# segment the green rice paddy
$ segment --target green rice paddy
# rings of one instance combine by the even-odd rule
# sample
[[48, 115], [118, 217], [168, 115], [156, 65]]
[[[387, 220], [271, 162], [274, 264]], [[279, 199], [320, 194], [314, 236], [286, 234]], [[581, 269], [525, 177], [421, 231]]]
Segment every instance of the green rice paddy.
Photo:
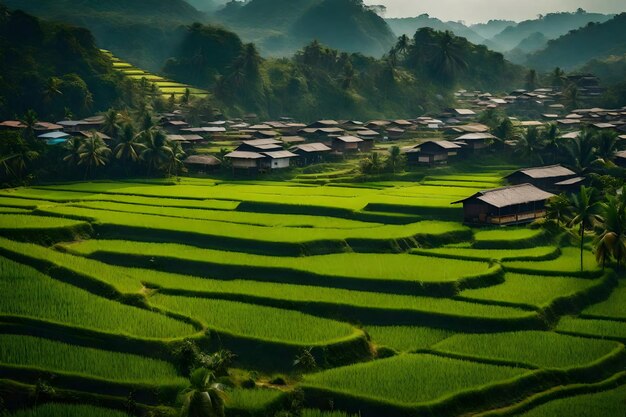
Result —
[[[226, 390], [226, 409], [239, 415], [270, 415], [302, 394], [306, 400], [304, 417], [377, 417], [388, 414], [443, 413], [447, 417], [503, 411], [519, 402], [546, 396], [548, 403], [522, 408], [525, 416], [614, 416], [623, 378], [626, 335], [625, 286], [608, 269], [604, 275], [592, 252], [584, 251], [584, 272], [580, 271], [579, 248], [563, 246], [540, 228], [471, 229], [460, 223], [461, 208], [450, 204], [483, 189], [500, 186], [510, 167], [487, 167], [467, 175], [441, 168], [419, 181], [311, 184], [354, 174], [348, 162], [325, 172], [309, 171], [293, 181], [227, 181], [197, 178], [82, 182], [0, 190], [0, 297], [0, 368], [44, 375], [58, 374], [82, 395], [108, 395], [106, 384], [133, 384], [155, 393], [185, 387], [189, 382], [180, 372], [178, 346], [189, 337], [207, 354], [224, 347], [236, 354], [232, 375], [248, 375], [256, 381], [256, 389], [243, 388], [240, 380]], [[13, 412], [12, 416], [72, 417], [86, 415], [117, 417], [117, 412], [88, 405], [46, 405]], [[147, 78], [159, 84], [162, 93], [186, 88], [114, 59], [116, 68], [134, 79]], [[318, 361], [314, 372], [294, 367], [296, 355], [309, 347]], [[550, 394], [565, 389], [576, 383], [575, 396], [556, 401]], [[166, 414], [179, 406], [171, 395], [164, 403]], [[285, 376], [284, 382], [269, 382], [277, 375]], [[131, 401], [114, 393], [114, 401]], [[79, 228], [81, 234], [61, 233]], [[599, 386], [606, 391], [588, 395]]]

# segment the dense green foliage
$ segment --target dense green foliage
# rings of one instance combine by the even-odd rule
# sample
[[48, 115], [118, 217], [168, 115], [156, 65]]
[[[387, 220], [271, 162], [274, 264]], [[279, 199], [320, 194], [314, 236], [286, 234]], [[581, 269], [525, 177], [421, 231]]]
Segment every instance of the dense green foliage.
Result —
[[534, 67], [547, 70], [558, 66], [562, 68], [570, 69], [580, 66], [593, 59], [605, 58], [611, 55], [625, 54], [626, 50], [624, 46], [626, 39], [623, 28], [626, 23], [626, 14], [621, 14], [604, 23], [591, 23], [580, 29], [571, 32], [558, 39], [551, 41], [546, 49], [530, 56], [528, 64]]
[[0, 60], [4, 63], [0, 69], [0, 119], [10, 119], [31, 109], [44, 116], [62, 119], [67, 112], [80, 116], [88, 116], [92, 112], [108, 108], [118, 97], [118, 93], [116, 77], [108, 60], [97, 48], [93, 37], [89, 31], [67, 25], [45, 22], [20, 11], [9, 12], [0, 4]]

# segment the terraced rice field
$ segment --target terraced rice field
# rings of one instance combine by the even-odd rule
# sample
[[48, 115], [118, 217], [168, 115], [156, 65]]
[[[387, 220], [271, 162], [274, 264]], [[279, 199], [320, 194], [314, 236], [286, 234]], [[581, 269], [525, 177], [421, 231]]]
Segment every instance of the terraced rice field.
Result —
[[[626, 380], [626, 286], [612, 270], [601, 270], [590, 251], [585, 251], [583, 272], [577, 247], [559, 247], [558, 240], [538, 228], [472, 229], [460, 223], [460, 208], [449, 204], [483, 189], [501, 185], [502, 169], [464, 175], [433, 174], [419, 183], [403, 181], [360, 184], [318, 185], [301, 183], [319, 174], [306, 174], [292, 182], [246, 181], [237, 182], [184, 178], [177, 184], [164, 180], [111, 181], [58, 184], [0, 191], [0, 407], [6, 392], [28, 392], [53, 387], [53, 401], [78, 401], [81, 405], [40, 404], [35, 408], [9, 411], [11, 416], [73, 417], [78, 415], [117, 416], [133, 402], [137, 415], [178, 416], [177, 392], [188, 385], [190, 344], [208, 354], [224, 348], [235, 354], [226, 391], [227, 415], [271, 416], [295, 403], [302, 404], [305, 417], [456, 416], [468, 415], [589, 416], [615, 417]], [[147, 75], [120, 62], [115, 66], [133, 76]]]
[[209, 95], [208, 91], [197, 88], [184, 84], [172, 81], [160, 76], [152, 74], [136, 67], [129, 63], [125, 62], [114, 56], [109, 51], [103, 50], [101, 51], [110, 58], [114, 70], [118, 71], [126, 78], [137, 81], [144, 79], [151, 85], [155, 85], [164, 98], [169, 98], [172, 94], [179, 98], [185, 94], [186, 90], [189, 90], [191, 96], [201, 97], [205, 97]]

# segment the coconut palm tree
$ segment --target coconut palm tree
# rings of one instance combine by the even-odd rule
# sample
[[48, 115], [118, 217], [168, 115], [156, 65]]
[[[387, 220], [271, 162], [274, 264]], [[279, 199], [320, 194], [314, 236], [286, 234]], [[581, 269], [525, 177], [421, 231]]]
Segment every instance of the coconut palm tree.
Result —
[[556, 222], [557, 227], [560, 228], [562, 224], [567, 224], [569, 216], [571, 212], [571, 207], [570, 202], [566, 194], [561, 194], [552, 198], [547, 202], [546, 207], [546, 218], [551, 221]]
[[569, 142], [569, 145], [567, 149], [568, 165], [576, 172], [580, 175], [584, 175], [588, 174], [596, 163], [597, 159], [595, 145], [595, 138], [593, 132], [588, 129], [582, 132], [577, 138]]
[[626, 258], [626, 208], [624, 198], [620, 198], [613, 196], [609, 196], [606, 202], [601, 204], [601, 219], [597, 228], [598, 234], [594, 242], [596, 259], [600, 263], [601, 263], [604, 270], [607, 258], [612, 257], [616, 260], [618, 269]]
[[606, 130], [599, 133], [596, 137], [597, 148], [596, 151], [597, 158], [597, 162], [605, 166], [609, 167], [614, 165], [612, 161], [616, 152], [618, 149], [618, 136], [616, 132], [612, 131], [606, 131]]
[[136, 134], [134, 127], [130, 124], [125, 124], [118, 135], [119, 139], [117, 144], [113, 151], [115, 158], [123, 162], [130, 163], [135, 163], [139, 161], [141, 152], [145, 149], [145, 145], [140, 141], [141, 137]]
[[438, 41], [432, 46], [432, 54], [430, 59], [434, 72], [442, 77], [442, 81], [451, 81], [457, 73], [466, 69], [468, 65], [463, 56], [463, 51], [451, 31], [445, 31], [440, 37]]
[[544, 150], [550, 154], [550, 158], [553, 163], [556, 163], [558, 156], [560, 153], [561, 145], [560, 132], [556, 123], [551, 123], [543, 133], [542, 138], [544, 145]]
[[101, 138], [94, 132], [91, 136], [83, 140], [78, 150], [79, 161], [77, 165], [83, 165], [86, 167], [85, 174], [86, 179], [93, 170], [104, 166], [108, 163], [111, 151]]
[[141, 152], [140, 155], [141, 160], [145, 162], [147, 166], [149, 176], [152, 172], [160, 170], [172, 157], [173, 151], [167, 140], [166, 135], [161, 131], [153, 130], [143, 131], [142, 137], [142, 141], [145, 147]]
[[77, 167], [80, 161], [80, 148], [83, 142], [79, 138], [73, 137], [65, 142], [64, 147], [67, 151], [65, 156], [63, 157], [63, 161], [71, 167]]
[[110, 136], [110, 137], [114, 137], [119, 133], [120, 129], [120, 118], [118, 112], [114, 109], [110, 108], [104, 115], [104, 120], [102, 126], [102, 132]]
[[558, 67], [556, 68], [555, 68], [551, 75], [551, 83], [552, 87], [559, 90], [563, 87], [565, 78], [565, 71]]
[[404, 164], [404, 156], [401, 151], [401, 149], [397, 146], [390, 147], [388, 152], [389, 154], [387, 160], [387, 167], [394, 173], [402, 169]]
[[186, 155], [179, 142], [169, 142], [169, 146], [172, 150], [172, 153], [168, 157], [164, 164], [168, 177], [174, 173], [177, 177], [179, 172], [183, 165], [182, 160]]
[[28, 141], [33, 142], [35, 139], [35, 126], [38, 122], [38, 118], [37, 113], [32, 109], [28, 109], [20, 121], [25, 127], [24, 132], [24, 138]]
[[600, 205], [597, 198], [597, 194], [595, 189], [590, 187], [581, 186], [579, 194], [572, 194], [570, 201], [571, 205], [572, 217], [567, 226], [572, 227], [579, 226], [580, 242], [580, 267], [582, 272], [584, 267], [583, 260], [585, 231], [594, 226], [601, 220], [600, 213]]
[[541, 151], [543, 150], [543, 145], [542, 138], [537, 128], [533, 127], [529, 127], [524, 134], [522, 134], [517, 142], [515, 151], [518, 155], [532, 164], [534, 160], [538, 159], [542, 163]]
[[181, 411], [181, 417], [225, 417], [224, 409], [225, 397], [224, 389], [222, 385], [214, 382], [214, 374], [207, 369], [201, 368], [194, 371], [190, 378], [190, 386], [182, 392], [183, 405]]

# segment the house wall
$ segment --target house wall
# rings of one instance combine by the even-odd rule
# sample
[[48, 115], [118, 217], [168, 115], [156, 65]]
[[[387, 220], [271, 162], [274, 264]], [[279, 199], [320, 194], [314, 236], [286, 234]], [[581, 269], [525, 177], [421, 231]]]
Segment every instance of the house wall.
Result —
[[268, 164], [269, 168], [274, 169], [281, 169], [288, 168], [290, 165], [290, 158], [281, 158], [279, 159], [271, 159]]
[[257, 166], [257, 160], [251, 159], [231, 159], [232, 161], [232, 167], [234, 168], [247, 169], [252, 168], [256, 168]]

